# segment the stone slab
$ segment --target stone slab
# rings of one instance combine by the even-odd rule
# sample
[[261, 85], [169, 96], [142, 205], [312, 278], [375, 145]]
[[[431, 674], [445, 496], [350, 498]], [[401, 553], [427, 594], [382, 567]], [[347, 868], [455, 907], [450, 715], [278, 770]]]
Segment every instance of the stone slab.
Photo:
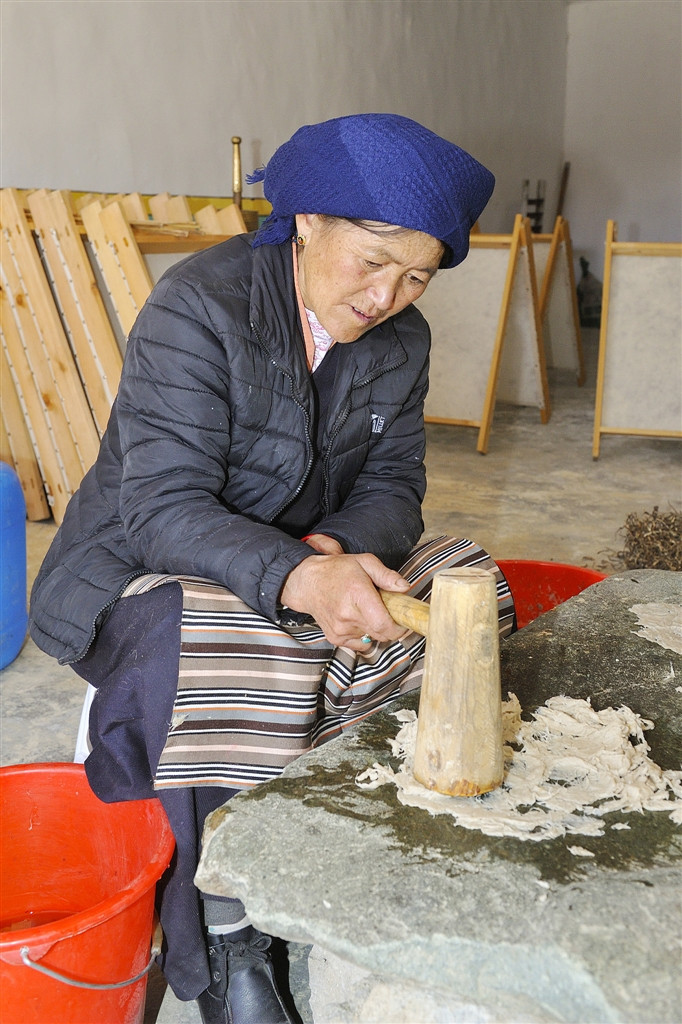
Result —
[[[535, 843], [486, 836], [454, 826], [451, 819], [400, 805], [392, 787], [361, 791], [355, 784], [356, 775], [377, 760], [397, 766], [387, 746], [399, 727], [390, 711], [384, 711], [289, 766], [283, 777], [236, 798], [214, 813], [208, 824], [197, 882], [203, 890], [242, 898], [255, 925], [294, 942], [313, 944], [325, 956], [350, 965], [348, 978], [367, 971], [347, 1020], [401, 1022], [395, 999], [405, 1008], [421, 993], [425, 1020], [625, 1022], [679, 1023], [682, 1018], [682, 906], [681, 893], [682, 832], [664, 813], [609, 814], [607, 824], [626, 819], [631, 829], [579, 840], [595, 857], [579, 860], [568, 851], [574, 836]], [[528, 711], [556, 692], [591, 698], [595, 708], [625, 704], [656, 723], [647, 736], [656, 760], [664, 767], [679, 767], [682, 756], [681, 708], [682, 657], [637, 635], [632, 603], [658, 602], [681, 605], [680, 574], [642, 570], [608, 578], [508, 639], [502, 653], [503, 689], [515, 691]], [[414, 693], [393, 707], [418, 707]]]

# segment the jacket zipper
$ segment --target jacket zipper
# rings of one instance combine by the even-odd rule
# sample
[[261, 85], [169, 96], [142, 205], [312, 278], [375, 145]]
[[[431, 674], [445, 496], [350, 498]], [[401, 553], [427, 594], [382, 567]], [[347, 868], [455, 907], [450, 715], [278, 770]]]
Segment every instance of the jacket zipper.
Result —
[[[287, 368], [277, 362], [273, 357], [269, 356], [272, 364], [286, 376], [290, 383], [292, 397], [295, 403], [303, 411], [305, 426], [305, 437], [309, 455], [307, 465], [303, 477], [293, 494], [269, 517], [268, 522], [273, 522], [289, 506], [294, 502], [303, 489], [312, 469], [314, 459], [312, 438], [310, 432], [310, 420], [307, 410], [296, 394], [293, 376]], [[253, 321], [250, 325], [261, 345], [267, 353], [267, 347], [261, 334]]]
[[114, 606], [130, 583], [136, 578], [140, 576], [150, 574], [151, 570], [145, 568], [137, 570], [130, 574], [119, 589], [115, 596], [108, 601], [101, 609], [93, 622], [89, 639], [85, 647], [80, 655], [72, 661], [63, 662], [65, 664], [72, 664], [81, 660], [88, 652], [95, 638], [97, 621], [101, 619], [102, 615]]

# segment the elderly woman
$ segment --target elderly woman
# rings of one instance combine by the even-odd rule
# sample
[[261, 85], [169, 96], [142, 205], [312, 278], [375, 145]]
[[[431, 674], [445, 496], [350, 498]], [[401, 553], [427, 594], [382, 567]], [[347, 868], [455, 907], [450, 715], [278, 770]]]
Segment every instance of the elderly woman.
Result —
[[428, 599], [433, 573], [452, 565], [481, 564], [497, 575], [501, 636], [513, 629], [513, 603], [503, 576], [488, 554], [472, 541], [442, 537], [415, 547], [423, 531], [420, 509], [425, 490], [423, 405], [428, 385], [429, 329], [414, 304], [438, 269], [457, 266], [467, 255], [469, 233], [492, 193], [494, 177], [466, 152], [406, 117], [367, 113], [300, 128], [257, 175], [274, 209], [258, 232], [231, 239], [173, 266], [156, 286], [131, 331], [119, 390], [97, 461], [74, 496], [33, 588], [30, 631], [37, 644], [98, 688], [90, 713], [91, 752], [84, 765], [92, 788], [106, 802], [159, 796], [177, 839], [176, 859], [159, 887], [160, 914], [166, 941], [161, 968], [180, 999], [197, 999], [206, 1024], [276, 1024], [292, 1018], [275, 984], [267, 938], [250, 925], [242, 903], [201, 893], [192, 885], [205, 815], [237, 792], [277, 776], [291, 760], [420, 684], [424, 640], [392, 622], [377, 591], [382, 588]]

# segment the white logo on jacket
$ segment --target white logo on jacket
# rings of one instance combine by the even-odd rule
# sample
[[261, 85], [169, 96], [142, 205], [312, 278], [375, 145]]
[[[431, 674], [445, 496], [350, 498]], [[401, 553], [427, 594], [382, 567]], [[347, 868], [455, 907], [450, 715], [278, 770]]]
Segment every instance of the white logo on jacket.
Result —
[[385, 423], [385, 418], [377, 414], [371, 414], [372, 424], [372, 433], [380, 433], [383, 431]]

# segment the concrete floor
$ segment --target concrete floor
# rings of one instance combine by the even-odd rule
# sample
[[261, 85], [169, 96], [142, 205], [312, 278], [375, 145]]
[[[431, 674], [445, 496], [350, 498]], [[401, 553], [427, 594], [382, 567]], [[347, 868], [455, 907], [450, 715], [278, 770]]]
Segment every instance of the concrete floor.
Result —
[[[618, 533], [629, 513], [682, 507], [682, 479], [679, 441], [629, 436], [603, 436], [599, 460], [591, 459], [596, 377], [597, 331], [583, 332], [588, 376], [586, 385], [578, 387], [571, 373], [550, 373], [552, 416], [543, 426], [537, 409], [502, 406], [496, 408], [488, 455], [477, 454], [475, 428], [428, 425], [428, 491], [424, 508], [426, 535], [445, 533], [474, 538], [496, 557], [548, 560], [614, 570], [613, 556], [622, 544]], [[44, 656], [28, 638], [17, 659], [0, 673], [3, 703], [0, 736], [0, 764], [72, 760], [85, 685], [71, 670]], [[150, 983], [145, 1024], [199, 1024], [197, 1006], [178, 1002], [157, 976]], [[27, 525], [29, 587], [56, 530], [50, 521]]]

